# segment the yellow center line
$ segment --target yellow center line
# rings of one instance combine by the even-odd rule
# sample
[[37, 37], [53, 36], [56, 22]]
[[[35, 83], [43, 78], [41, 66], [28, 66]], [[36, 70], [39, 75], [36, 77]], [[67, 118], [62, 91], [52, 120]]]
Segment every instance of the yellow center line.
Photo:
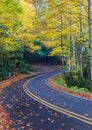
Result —
[[[67, 115], [71, 117], [73, 117], [84, 122], [89, 124], [92, 125], [92, 118], [89, 118], [78, 114], [67, 110], [52, 104], [41, 99], [28, 90], [27, 85], [28, 84], [30, 80], [28, 80], [25, 84], [24, 82], [23, 88], [26, 93], [32, 98], [37, 101], [48, 107], [53, 109], [59, 112]], [[39, 75], [38, 77], [40, 77]], [[36, 78], [37, 78], [37, 77], [36, 76]], [[34, 79], [35, 79], [35, 78], [34, 77]], [[33, 79], [32, 78], [32, 80], [33, 80]]]

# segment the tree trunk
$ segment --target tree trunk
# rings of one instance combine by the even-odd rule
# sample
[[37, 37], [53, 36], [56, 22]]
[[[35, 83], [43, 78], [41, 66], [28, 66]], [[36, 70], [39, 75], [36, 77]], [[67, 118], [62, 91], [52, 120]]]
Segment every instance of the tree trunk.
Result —
[[[63, 47], [63, 43], [62, 34], [61, 36], [61, 47], [62, 53], [61, 51], [62, 59], [62, 65], [64, 76], [65, 80], [66, 80], [65, 67], [64, 56]], [[62, 16], [61, 19], [61, 30], [62, 32], [62, 27], [63, 23], [62, 20]]]
[[[80, 43], [80, 58], [79, 56], [80, 60], [80, 71], [82, 72], [80, 72], [82, 79], [84, 77], [83, 74], [83, 62], [82, 49], [82, 43]], [[81, 19], [82, 11], [82, 7], [80, 5], [80, 17], [79, 15], [80, 19], [80, 38], [82, 38], [82, 31], [83, 33], [82, 28], [82, 17]]]
[[71, 23], [72, 25], [71, 21], [72, 23], [71, 18], [71, 11], [68, 13], [70, 14], [70, 18], [69, 22], [70, 26], [70, 71], [74, 70], [73, 69], [73, 48], [72, 40], [72, 36]]
[[88, 0], [88, 17], [89, 31], [89, 37], [90, 51], [90, 89], [92, 93], [92, 1], [90, 0]]

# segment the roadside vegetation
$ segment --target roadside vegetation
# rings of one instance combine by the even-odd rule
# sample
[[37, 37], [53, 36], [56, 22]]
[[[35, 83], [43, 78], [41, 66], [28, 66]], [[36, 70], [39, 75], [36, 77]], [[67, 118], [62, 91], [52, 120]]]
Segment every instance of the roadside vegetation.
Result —
[[64, 88], [71, 91], [80, 93], [84, 92], [82, 93], [90, 93], [91, 94], [89, 87], [89, 80], [87, 78], [83, 79], [82, 80], [79, 74], [78, 76], [78, 73], [76, 77], [76, 73], [74, 70], [72, 73], [66, 73], [66, 79], [64, 75], [65, 74], [61, 74], [54, 77], [53, 82], [57, 85], [62, 88]]
[[[70, 73], [64, 74], [64, 78], [66, 85], [70, 88], [80, 91], [92, 91], [92, 55], [91, 34], [92, 30], [91, 20], [92, 22], [91, 15], [91, 9], [92, 3], [88, 0], [77, 0], [73, 1], [69, 0], [53, 0], [49, 1], [45, 0], [34, 1], [26, 0], [4, 0], [0, 2], [0, 18], [1, 16], [0, 23], [0, 81], [7, 79], [13, 75], [16, 75], [20, 73], [30, 73], [38, 70], [32, 64], [41, 64], [49, 66], [54, 65], [60, 65], [64, 69], [66, 65], [70, 71]], [[58, 81], [61, 78], [57, 78]], [[62, 76], [61, 79], [62, 81]]]

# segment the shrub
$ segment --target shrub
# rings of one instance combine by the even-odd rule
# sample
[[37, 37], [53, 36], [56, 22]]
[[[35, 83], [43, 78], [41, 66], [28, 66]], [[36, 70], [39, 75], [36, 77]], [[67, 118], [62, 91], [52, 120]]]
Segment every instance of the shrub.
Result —
[[78, 87], [76, 86], [71, 86], [71, 89], [74, 91], [78, 91]]
[[24, 63], [22, 67], [20, 69], [21, 74], [22, 73], [26, 73], [31, 70], [31, 68], [29, 64], [25, 63]]
[[9, 72], [7, 71], [9, 70], [1, 70], [0, 73], [0, 80], [2, 80], [7, 77]]
[[86, 88], [79, 88], [79, 92], [88, 92], [90, 91]]

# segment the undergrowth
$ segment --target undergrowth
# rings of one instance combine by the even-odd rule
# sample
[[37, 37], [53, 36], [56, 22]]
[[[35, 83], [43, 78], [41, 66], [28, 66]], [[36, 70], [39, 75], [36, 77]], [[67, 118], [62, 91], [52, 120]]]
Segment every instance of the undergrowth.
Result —
[[[76, 92], [81, 92], [79, 93], [83, 92], [90, 93], [90, 91], [87, 85], [85, 87], [83, 82], [83, 87], [81, 82], [85, 81], [85, 82], [88, 80], [79, 81], [78, 84], [82, 85], [81, 86], [77, 85], [77, 82], [76, 79], [73, 79], [73, 83], [71, 79], [70, 81], [69, 74], [70, 73], [67, 73], [66, 76], [66, 78], [68, 78], [66, 82], [65, 78], [63, 74], [58, 75], [54, 77], [54, 83], [59, 86], [64, 88], [68, 88], [66, 89]], [[81, 80], [80, 78], [79, 80]]]

